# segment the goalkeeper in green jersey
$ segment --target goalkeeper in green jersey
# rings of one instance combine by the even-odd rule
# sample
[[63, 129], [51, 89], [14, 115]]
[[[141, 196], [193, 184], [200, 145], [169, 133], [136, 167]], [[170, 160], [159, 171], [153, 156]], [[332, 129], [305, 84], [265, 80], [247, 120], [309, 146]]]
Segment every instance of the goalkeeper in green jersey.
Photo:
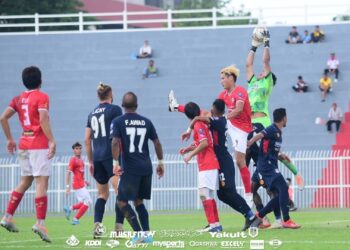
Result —
[[[277, 80], [276, 76], [272, 73], [270, 63], [270, 46], [269, 42], [270, 38], [269, 32], [266, 28], [261, 31], [262, 33], [258, 36], [253, 32], [252, 45], [247, 57], [246, 68], [246, 75], [248, 82], [248, 87], [247, 91], [252, 111], [252, 115], [253, 131], [248, 136], [248, 141], [256, 134], [260, 132], [271, 124], [271, 122], [268, 110], [268, 101], [273, 88]], [[266, 188], [263, 179], [256, 169], [252, 177], [251, 188], [253, 195], [253, 200], [258, 212], [263, 206], [262, 201], [257, 191], [262, 186]], [[254, 73], [253, 67], [255, 54], [256, 50], [260, 45], [264, 45], [263, 52], [263, 71], [257, 77]], [[296, 177], [296, 181], [299, 187], [303, 188], [303, 181], [296, 168], [287, 156], [283, 154], [280, 154], [279, 159]], [[246, 163], [248, 167], [251, 159], [253, 159], [255, 167], [258, 160], [258, 155], [259, 145], [254, 143], [246, 152]], [[281, 227], [280, 212], [279, 206], [275, 211], [276, 222], [272, 227]], [[263, 227], [269, 227], [270, 224], [267, 219], [263, 221]], [[274, 195], [268, 190], [269, 197]]]

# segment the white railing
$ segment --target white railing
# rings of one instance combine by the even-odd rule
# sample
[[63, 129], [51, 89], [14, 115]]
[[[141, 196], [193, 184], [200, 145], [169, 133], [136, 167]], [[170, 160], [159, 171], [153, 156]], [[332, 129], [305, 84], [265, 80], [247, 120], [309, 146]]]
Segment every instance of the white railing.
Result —
[[[56, 33], [80, 33], [104, 31], [128, 31], [156, 29], [162, 30], [167, 29], [194, 28], [209, 28], [228, 27], [256, 24], [276, 25], [327, 24], [332, 23], [332, 18], [340, 16], [350, 10], [350, 4], [338, 5], [332, 5], [308, 5], [288, 7], [289, 6], [262, 8], [262, 7], [247, 9], [251, 14], [251, 16], [237, 15], [239, 16], [228, 16], [229, 11], [221, 10], [215, 8], [211, 9], [193, 10], [173, 10], [138, 12], [85, 13], [82, 12], [69, 14], [44, 14], [0, 16], [0, 35], [17, 34], [33, 34]], [[146, 26], [150, 24], [157, 24], [157, 28], [151, 28]], [[70, 27], [74, 27], [71, 29], [53, 29], [55, 28]], [[119, 25], [119, 27], [106, 27], [109, 25]], [[184, 23], [191, 23], [188, 27], [184, 27]], [[59, 21], [52, 22], [51, 20], [59, 18]], [[15, 23], [11, 20], [23, 20]], [[111, 20], [100, 20], [107, 17]], [[27, 28], [23, 30], [15, 30], [19, 28]], [[198, 17], [197, 14], [201, 14], [205, 16]], [[72, 18], [66, 21], [65, 18]], [[337, 18], [336, 21], [342, 21]], [[135, 29], [136, 27], [143, 29]]]
[[[293, 178], [294, 198], [295, 205], [300, 208], [329, 207], [341, 208], [350, 207], [350, 153], [348, 152], [342, 154], [326, 151], [308, 151], [310, 152], [288, 153], [304, 178], [306, 188], [302, 191], [298, 191]], [[177, 155], [165, 155], [165, 177], [159, 180], [154, 174], [153, 180], [152, 199], [146, 202], [146, 204], [150, 210], [170, 210], [174, 211], [183, 210], [192, 210], [201, 208], [197, 187], [197, 166], [193, 160], [188, 166], [184, 164], [181, 156]], [[48, 193], [49, 201], [48, 212], [62, 212], [63, 206], [75, 202], [74, 195], [66, 196], [64, 180], [69, 157], [60, 157], [53, 160], [53, 170], [50, 180]], [[7, 159], [0, 159], [0, 175], [2, 179], [0, 183], [0, 211], [5, 211], [9, 196], [19, 182], [20, 178], [20, 170], [16, 158], [9, 158]], [[34, 213], [34, 199], [35, 191], [33, 186], [27, 192], [18, 210], [18, 213]], [[96, 199], [97, 193], [95, 182], [87, 173], [85, 178], [93, 185], [88, 188], [94, 200]], [[106, 210], [111, 213], [114, 209], [115, 196], [111, 188], [110, 200], [107, 204]], [[239, 172], [236, 167], [236, 183], [238, 192], [242, 194], [243, 189]], [[281, 164], [279, 167], [284, 177], [292, 177], [292, 173], [283, 166]], [[268, 200], [265, 191], [262, 189], [259, 191], [265, 204]], [[228, 208], [223, 203], [219, 202], [221, 208]], [[255, 168], [250, 167], [252, 174]]]

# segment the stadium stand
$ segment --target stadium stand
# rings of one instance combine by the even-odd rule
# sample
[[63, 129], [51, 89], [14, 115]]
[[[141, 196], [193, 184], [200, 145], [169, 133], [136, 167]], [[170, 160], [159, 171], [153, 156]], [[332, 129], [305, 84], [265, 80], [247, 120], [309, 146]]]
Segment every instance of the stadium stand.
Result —
[[[149, 117], [154, 123], [160, 136], [166, 154], [176, 153], [182, 144], [178, 135], [187, 128], [188, 121], [179, 114], [169, 113], [167, 109], [167, 96], [170, 89], [174, 89], [180, 102], [194, 101], [199, 103], [202, 108], [209, 109], [212, 102], [217, 96], [221, 89], [219, 81], [219, 70], [226, 65], [235, 64], [241, 69], [241, 76], [237, 79], [240, 85], [246, 86], [245, 71], [245, 59], [250, 46], [250, 36], [253, 28], [238, 28], [234, 29], [216, 29], [136, 32], [79, 34], [4, 36], [0, 40], [0, 84], [2, 88], [0, 92], [0, 110], [4, 109], [12, 97], [22, 91], [21, 70], [28, 65], [37, 65], [43, 70], [43, 90], [51, 96], [51, 118], [58, 146], [57, 155], [70, 155], [70, 146], [73, 141], [83, 141], [84, 129], [89, 111], [97, 104], [96, 87], [100, 81], [112, 84], [114, 91], [115, 103], [119, 104], [124, 91], [133, 90], [139, 97], [139, 113]], [[318, 44], [303, 44], [292, 46], [284, 43], [284, 37], [290, 27], [271, 27], [271, 48], [272, 68], [278, 79], [270, 100], [270, 110], [282, 106], [288, 109], [288, 126], [285, 130], [283, 148], [288, 151], [323, 149], [329, 150], [336, 141], [336, 135], [327, 133], [325, 127], [313, 123], [316, 117], [326, 117], [329, 106], [334, 100], [346, 112], [348, 106], [350, 89], [347, 79], [350, 74], [350, 58], [347, 52], [347, 42], [350, 37], [350, 25], [323, 25], [327, 37], [326, 42]], [[336, 52], [342, 64], [339, 82], [334, 84], [334, 90], [325, 103], [321, 103], [320, 92], [318, 88], [319, 79], [325, 66], [325, 60], [332, 51]], [[150, 39], [156, 52], [155, 59], [161, 67], [160, 77], [141, 81], [141, 74], [146, 62], [131, 59], [130, 55], [144, 39]], [[294, 79], [301, 73], [310, 85], [310, 91], [302, 95], [296, 93], [289, 87], [294, 83]], [[348, 138], [348, 114], [346, 124], [342, 125], [342, 131], [337, 137], [337, 145], [342, 145], [340, 137]], [[6, 156], [5, 139], [2, 132], [0, 138], [0, 157]], [[257, 64], [255, 68], [257, 74], [261, 68], [261, 49], [256, 54]], [[14, 123], [14, 136], [18, 138], [20, 131], [18, 125]], [[313, 28], [305, 26], [300, 30]]]

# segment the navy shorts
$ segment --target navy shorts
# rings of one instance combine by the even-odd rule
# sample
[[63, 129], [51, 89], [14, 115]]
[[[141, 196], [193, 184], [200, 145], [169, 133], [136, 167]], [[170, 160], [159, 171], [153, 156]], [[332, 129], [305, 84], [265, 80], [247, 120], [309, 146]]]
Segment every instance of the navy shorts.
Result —
[[267, 186], [261, 175], [259, 175], [259, 173], [257, 169], [256, 168], [252, 176], [251, 181], [258, 184], [258, 185], [263, 187], [266, 188], [267, 188]]
[[100, 184], [107, 184], [110, 178], [114, 175], [113, 172], [113, 158], [101, 161], [94, 161], [94, 172], [93, 174], [96, 181]]
[[118, 200], [125, 201], [134, 201], [138, 199], [145, 199], [149, 200], [151, 197], [152, 175], [153, 174], [143, 176], [141, 175], [136, 175], [124, 172], [120, 177], [120, 179], [118, 189]]

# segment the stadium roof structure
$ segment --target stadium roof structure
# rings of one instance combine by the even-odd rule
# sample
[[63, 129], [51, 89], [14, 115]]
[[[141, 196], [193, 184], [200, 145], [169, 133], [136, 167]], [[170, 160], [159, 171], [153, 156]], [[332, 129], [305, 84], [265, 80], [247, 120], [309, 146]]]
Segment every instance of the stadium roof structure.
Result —
[[[118, 12], [124, 12], [124, 2], [116, 0], [80, 0], [85, 5], [81, 9], [84, 11], [91, 13], [97, 13]], [[156, 7], [141, 5], [127, 3], [127, 12], [137, 12], [158, 11], [164, 11], [164, 10]], [[128, 20], [143, 20], [160, 19], [164, 19], [168, 18], [166, 14], [143, 14], [145, 15], [139, 14], [141, 15], [128, 15]], [[160, 28], [164, 27], [164, 22], [160, 22], [158, 23], [139, 23], [130, 25], [136, 28]], [[121, 16], [99, 16], [101, 17], [95, 17], [99, 20], [104, 21], [120, 21], [124, 18]]]

